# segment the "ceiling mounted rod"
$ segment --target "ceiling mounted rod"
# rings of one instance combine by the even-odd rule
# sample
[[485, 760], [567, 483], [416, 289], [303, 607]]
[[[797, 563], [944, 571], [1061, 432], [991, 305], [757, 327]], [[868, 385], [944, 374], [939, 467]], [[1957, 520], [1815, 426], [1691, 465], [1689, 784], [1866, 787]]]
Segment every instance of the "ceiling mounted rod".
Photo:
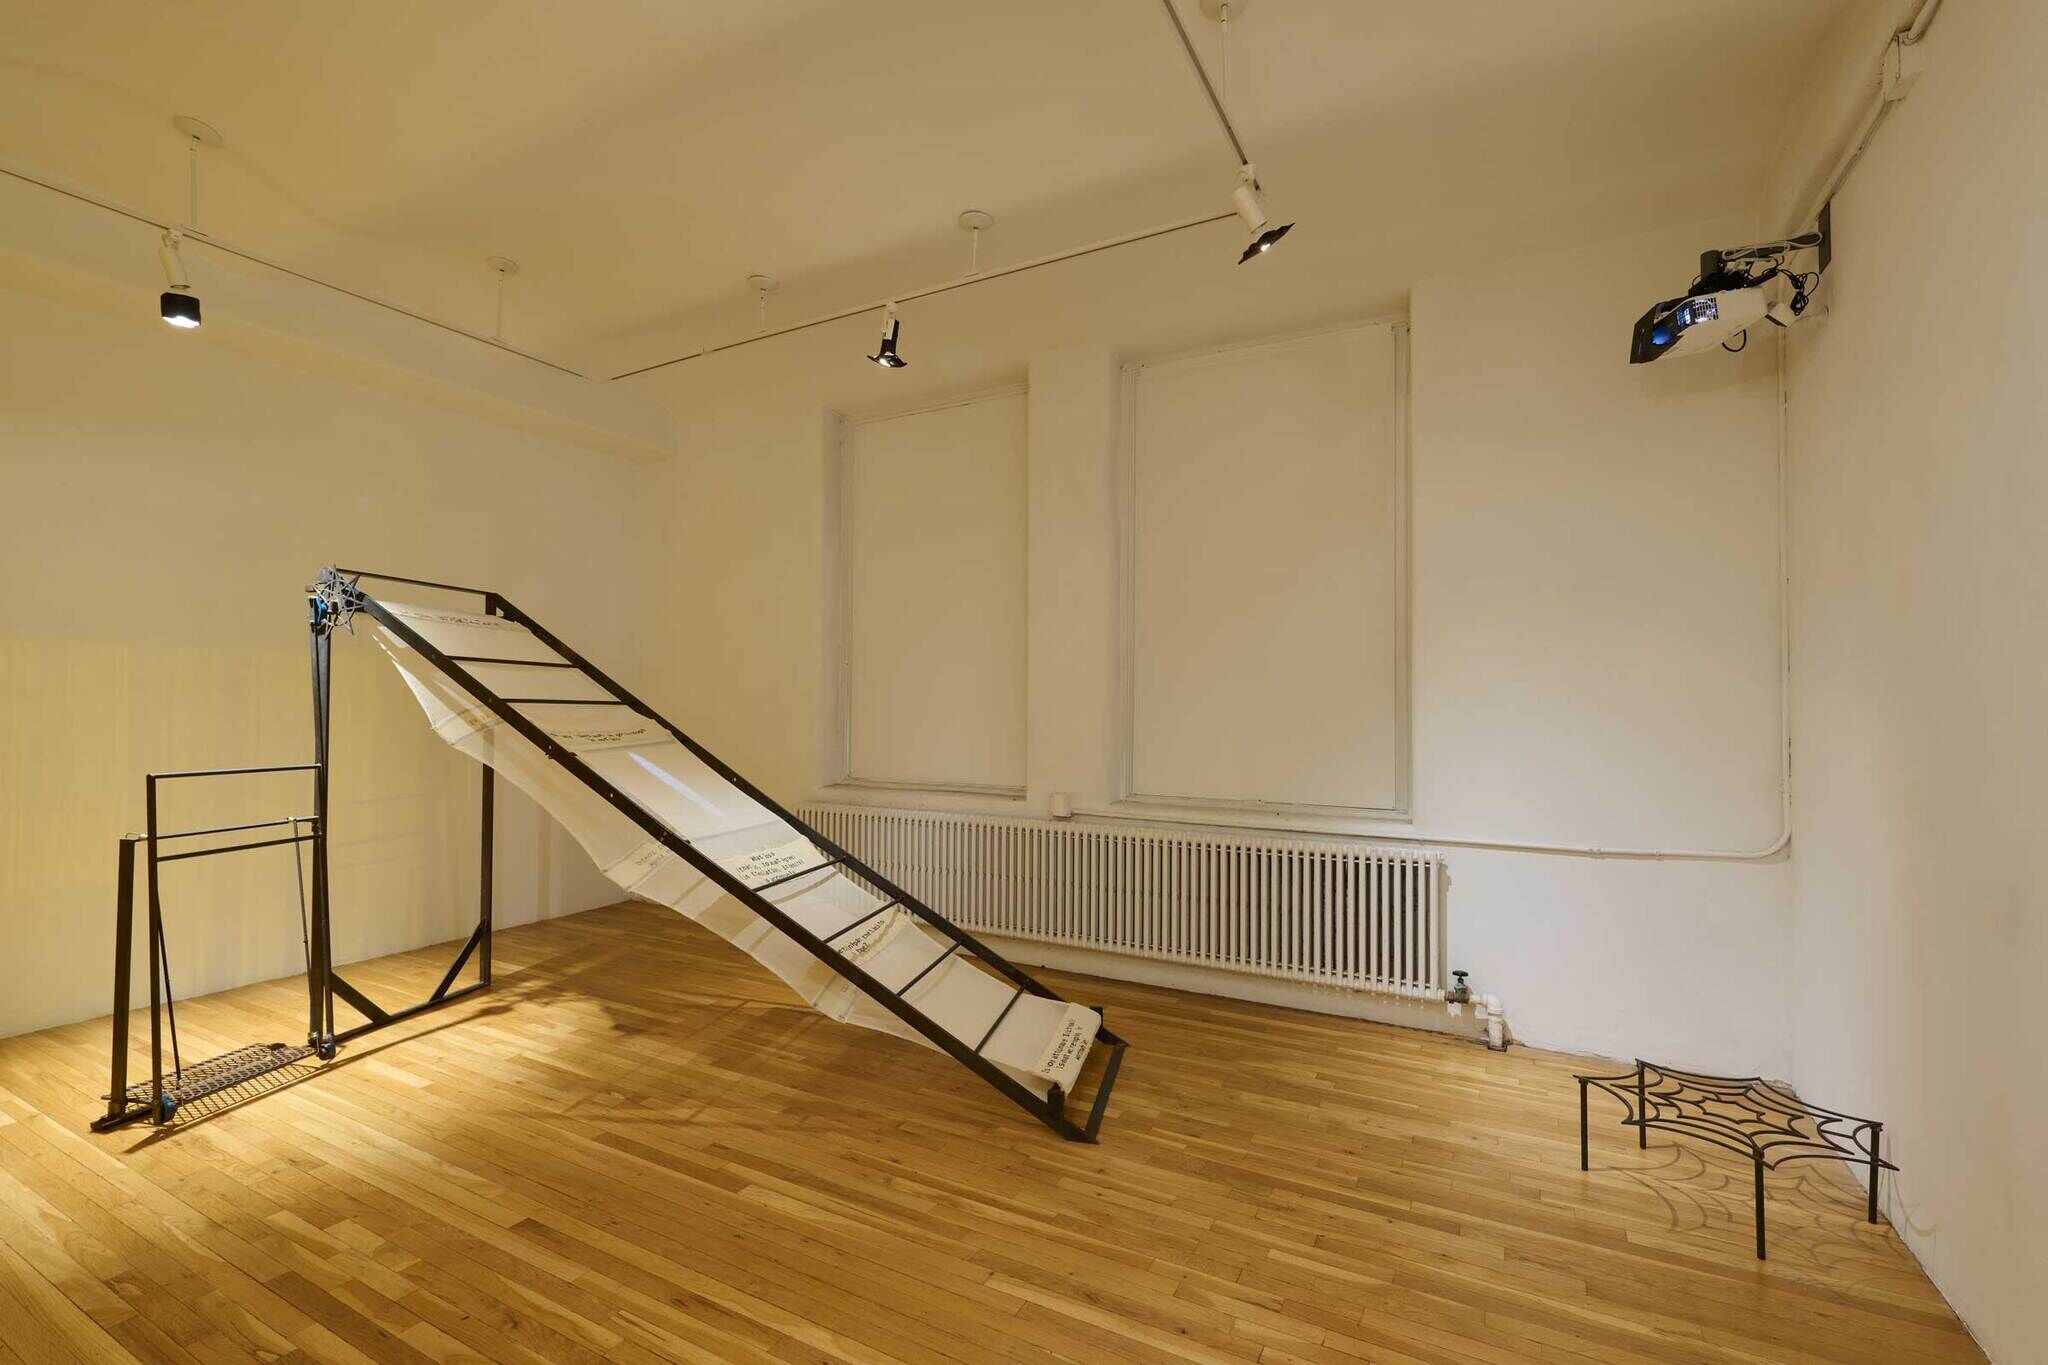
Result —
[[1244, 147], [1231, 121], [1226, 109], [1199, 56], [1172, 0], [1160, 0], [1190, 64], [1196, 75], [1239, 164], [1249, 163], [1251, 159]]
[[[191, 235], [183, 240], [299, 280], [468, 339], [572, 377], [589, 378], [578, 371], [409, 308], [303, 272], [211, 236]], [[177, 227], [100, 196], [1, 164], [1, 174], [164, 232]]]
[[1185, 219], [1036, 258], [963, 276], [922, 288], [896, 292], [885, 299], [879, 299], [731, 341], [718, 343], [611, 376], [612, 382], [632, 378], [707, 356], [866, 314], [872, 314], [891, 305], [918, 300], [1186, 230], [1236, 218], [1232, 211]]

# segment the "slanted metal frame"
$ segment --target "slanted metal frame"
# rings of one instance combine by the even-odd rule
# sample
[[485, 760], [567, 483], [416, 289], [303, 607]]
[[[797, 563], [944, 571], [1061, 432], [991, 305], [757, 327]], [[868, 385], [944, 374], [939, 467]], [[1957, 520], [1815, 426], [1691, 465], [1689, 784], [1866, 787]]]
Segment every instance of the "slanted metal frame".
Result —
[[1078, 1122], [1066, 1112], [1066, 1096], [1057, 1085], [1041, 1098], [981, 1054], [994, 1029], [971, 1049], [903, 998], [923, 973], [899, 990], [891, 989], [830, 946], [846, 929], [822, 939], [760, 893], [770, 884], [750, 886], [672, 830], [514, 707], [515, 703], [483, 685], [464, 664], [493, 661], [481, 656], [453, 656], [435, 647], [381, 601], [360, 587], [361, 579], [426, 587], [479, 597], [486, 613], [518, 623], [619, 703], [655, 723], [711, 769], [796, 830], [827, 856], [811, 873], [837, 865], [852, 872], [891, 899], [883, 908], [899, 904], [951, 941], [946, 954], [965, 950], [1017, 987], [997, 1024], [1025, 993], [1065, 1003], [1063, 998], [790, 812], [559, 639], [511, 601], [494, 591], [351, 569], [323, 569], [315, 592], [337, 620], [361, 611], [432, 664], [482, 706], [607, 801], [651, 839], [686, 862], [936, 1046], [1061, 1136], [1074, 1141], [1095, 1142], [1127, 1044], [1102, 1024], [1095, 1039], [1111, 1050], [1087, 1117]]

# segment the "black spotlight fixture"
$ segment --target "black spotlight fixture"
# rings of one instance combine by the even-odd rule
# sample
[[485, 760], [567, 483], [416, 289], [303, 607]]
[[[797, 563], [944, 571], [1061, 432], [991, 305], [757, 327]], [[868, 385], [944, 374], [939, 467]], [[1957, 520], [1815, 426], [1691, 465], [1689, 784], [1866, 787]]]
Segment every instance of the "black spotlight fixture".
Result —
[[1246, 246], [1239, 259], [1240, 265], [1267, 251], [1291, 230], [1293, 224], [1289, 223], [1270, 228], [1262, 233]]
[[175, 290], [166, 290], [160, 296], [160, 312], [163, 321], [175, 327], [190, 329], [200, 327], [202, 320], [200, 299], [192, 293]]
[[894, 303], [886, 305], [883, 328], [877, 353], [865, 358], [886, 369], [898, 369], [906, 367], [907, 363], [898, 352], [898, 342], [900, 331], [900, 321]]
[[192, 290], [180, 252], [182, 234], [174, 229], [163, 234], [160, 256], [170, 287], [160, 294], [160, 316], [165, 323], [183, 329], [196, 329], [202, 324], [201, 301]]
[[1240, 265], [1267, 252], [1293, 228], [1293, 223], [1272, 225], [1262, 200], [1259, 186], [1252, 165], [1247, 162], [1241, 166], [1237, 185], [1232, 197], [1235, 210], [1254, 236], [1239, 258]]

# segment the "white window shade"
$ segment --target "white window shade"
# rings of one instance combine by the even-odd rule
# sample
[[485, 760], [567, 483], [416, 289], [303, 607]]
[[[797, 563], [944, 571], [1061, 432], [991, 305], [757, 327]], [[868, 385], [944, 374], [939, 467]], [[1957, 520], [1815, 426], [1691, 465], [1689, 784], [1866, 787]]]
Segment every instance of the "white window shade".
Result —
[[1131, 799], [1269, 805], [1368, 812], [1400, 811], [1406, 801], [1406, 672], [1404, 328], [1374, 325], [1137, 368], [1129, 375], [1130, 430], [1126, 494], [1127, 794]]
[[848, 780], [875, 784], [1019, 792], [1025, 783], [1026, 569], [1026, 396], [1007, 393], [940, 409], [850, 424], [844, 449], [841, 494], [843, 706]]

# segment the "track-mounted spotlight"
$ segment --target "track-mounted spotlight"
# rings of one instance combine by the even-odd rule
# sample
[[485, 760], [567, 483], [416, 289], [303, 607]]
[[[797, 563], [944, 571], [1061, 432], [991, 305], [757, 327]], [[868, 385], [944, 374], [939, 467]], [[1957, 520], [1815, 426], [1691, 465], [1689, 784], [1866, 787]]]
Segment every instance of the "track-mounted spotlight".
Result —
[[900, 332], [900, 319], [893, 303], [886, 306], [881, 340], [876, 354], [866, 357], [871, 361], [885, 368], [898, 369], [906, 367], [908, 362], [898, 354], [898, 340]]
[[160, 294], [160, 314], [164, 322], [182, 329], [194, 329], [201, 325], [201, 302], [196, 295], [168, 289]]
[[1252, 165], [1246, 162], [1240, 169], [1237, 186], [1232, 195], [1233, 205], [1238, 215], [1254, 236], [1239, 258], [1240, 264], [1268, 251], [1292, 229], [1292, 222], [1270, 227], [1270, 219], [1262, 200], [1259, 186]]
[[197, 329], [202, 320], [200, 299], [192, 290], [180, 250], [185, 234], [189, 232], [203, 236], [199, 228], [199, 168], [201, 147], [221, 147], [222, 137], [211, 125], [190, 116], [178, 115], [171, 120], [173, 127], [187, 140], [190, 196], [187, 220], [183, 228], [173, 227], [163, 233], [160, 246], [160, 258], [169, 288], [160, 294], [160, 316], [165, 323], [183, 329]]
[[163, 233], [160, 249], [160, 258], [170, 287], [160, 295], [160, 314], [163, 321], [177, 328], [192, 329], [201, 326], [201, 301], [192, 290], [180, 252], [182, 235], [176, 228]]

